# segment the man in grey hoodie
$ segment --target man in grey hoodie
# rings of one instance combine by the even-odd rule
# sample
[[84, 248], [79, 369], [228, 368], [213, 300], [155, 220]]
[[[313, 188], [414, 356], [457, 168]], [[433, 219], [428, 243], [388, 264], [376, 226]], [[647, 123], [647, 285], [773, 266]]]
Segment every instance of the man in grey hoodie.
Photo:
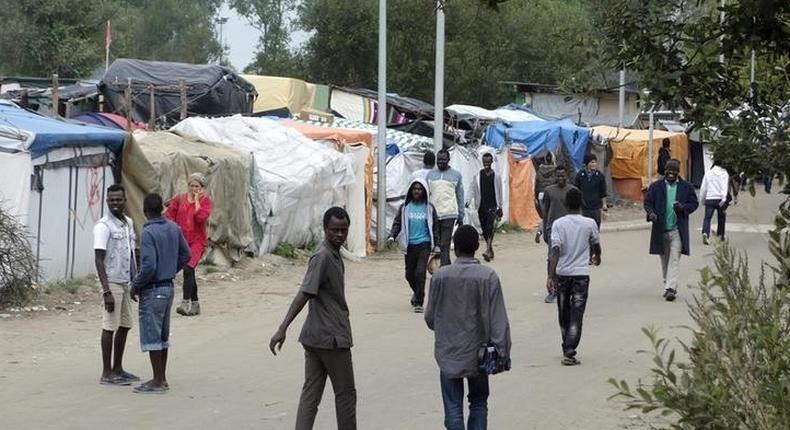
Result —
[[431, 171], [427, 176], [427, 180], [430, 193], [430, 201], [435, 207], [439, 222], [437, 227], [438, 232], [442, 266], [449, 265], [451, 261], [450, 256], [450, 245], [453, 229], [456, 224], [462, 225], [464, 217], [464, 192], [461, 173], [449, 167], [450, 155], [448, 150], [442, 149], [437, 153], [436, 162], [437, 169]]
[[438, 236], [435, 227], [439, 222], [434, 207], [428, 200], [428, 188], [426, 182], [422, 179], [417, 178], [412, 181], [408, 190], [405, 203], [399, 208], [399, 213], [394, 219], [389, 240], [393, 241], [398, 240], [401, 250], [405, 255], [405, 277], [413, 292], [410, 302], [415, 313], [422, 313], [425, 293], [425, 287], [427, 264], [431, 254], [439, 252], [435, 244], [438, 243]]

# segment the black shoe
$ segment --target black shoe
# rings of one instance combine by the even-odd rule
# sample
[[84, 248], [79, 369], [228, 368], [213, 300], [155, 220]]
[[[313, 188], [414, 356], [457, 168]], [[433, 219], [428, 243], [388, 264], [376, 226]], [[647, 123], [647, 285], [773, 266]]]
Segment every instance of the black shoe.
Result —
[[666, 289], [664, 293], [664, 297], [666, 301], [671, 302], [675, 300], [676, 298], [676, 291], [673, 289]]

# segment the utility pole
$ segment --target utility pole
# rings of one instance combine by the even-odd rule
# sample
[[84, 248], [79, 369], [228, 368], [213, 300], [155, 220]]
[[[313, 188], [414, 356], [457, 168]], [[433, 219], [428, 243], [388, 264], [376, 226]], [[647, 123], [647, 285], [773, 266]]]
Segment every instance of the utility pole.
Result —
[[437, 0], [436, 5], [436, 40], [435, 63], [435, 90], [434, 105], [435, 109], [434, 114], [434, 149], [437, 153], [443, 146], [443, 131], [444, 124], [443, 119], [444, 79], [444, 59], [445, 37], [445, 23], [444, 6], [445, 0]]
[[377, 247], [379, 251], [384, 249], [386, 241], [386, 203], [387, 199], [386, 192], [386, 125], [387, 115], [386, 82], [387, 50], [386, 18], [387, 0], [379, 0], [378, 70], [378, 88], [377, 121], [378, 127], [376, 151], [377, 155], [377, 227], [376, 231]]

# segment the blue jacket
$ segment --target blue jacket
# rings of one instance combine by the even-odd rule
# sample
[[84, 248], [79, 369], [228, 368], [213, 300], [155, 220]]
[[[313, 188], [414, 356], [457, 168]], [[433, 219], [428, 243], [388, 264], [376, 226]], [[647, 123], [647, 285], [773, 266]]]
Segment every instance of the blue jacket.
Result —
[[[661, 255], [664, 251], [664, 238], [666, 215], [666, 180], [662, 179], [651, 184], [644, 201], [644, 208], [648, 217], [652, 213], [657, 215], [658, 219], [653, 223], [650, 244], [650, 254]], [[682, 204], [681, 211], [676, 211], [678, 231], [681, 239], [682, 247], [681, 254], [690, 255], [689, 230], [689, 215], [697, 209], [699, 204], [693, 186], [684, 180], [678, 177], [677, 186], [676, 201]]]
[[191, 253], [188, 245], [178, 226], [171, 221], [161, 217], [148, 220], [144, 225], [141, 236], [140, 263], [140, 270], [132, 283], [133, 288], [138, 289], [152, 283], [166, 282], [171, 281], [190, 259]]

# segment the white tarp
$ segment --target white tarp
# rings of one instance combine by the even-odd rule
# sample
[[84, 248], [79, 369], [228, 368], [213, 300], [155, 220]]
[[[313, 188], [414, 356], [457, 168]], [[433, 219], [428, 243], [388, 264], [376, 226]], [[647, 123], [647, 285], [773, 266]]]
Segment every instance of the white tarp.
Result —
[[511, 122], [544, 121], [544, 119], [525, 111], [515, 110], [500, 108], [493, 110], [489, 110], [475, 106], [455, 104], [447, 107], [445, 110], [457, 116], [462, 115], [469, 115], [485, 121], [492, 121], [501, 120]]
[[0, 172], [2, 172], [2, 181], [0, 181], [0, 206], [6, 211], [17, 218], [23, 225], [27, 225], [27, 220], [30, 196], [30, 184], [32, 169], [30, 154], [26, 152], [8, 153], [0, 151]]
[[[341, 153], [306, 137], [294, 129], [265, 118], [252, 118], [236, 115], [231, 117], [217, 118], [189, 118], [172, 127], [172, 131], [206, 140], [230, 145], [252, 154], [255, 166], [250, 195], [255, 212], [257, 253], [271, 252], [279, 243], [288, 243], [295, 246], [304, 246], [322, 238], [322, 219], [324, 211], [332, 206], [346, 206], [346, 187], [354, 182], [354, 155]], [[364, 224], [364, 216], [360, 219], [351, 219], [352, 224]]]
[[[386, 231], [389, 233], [395, 216], [397, 215], [400, 205], [405, 202], [405, 196], [408, 189], [410, 177], [413, 172], [423, 167], [423, 153], [415, 152], [400, 152], [394, 156], [388, 158], [386, 166], [386, 186], [387, 190], [386, 201]], [[374, 202], [370, 236], [372, 240], [376, 240], [377, 202], [378, 197], [377, 190], [377, 164], [374, 168], [373, 183], [373, 196]]]

